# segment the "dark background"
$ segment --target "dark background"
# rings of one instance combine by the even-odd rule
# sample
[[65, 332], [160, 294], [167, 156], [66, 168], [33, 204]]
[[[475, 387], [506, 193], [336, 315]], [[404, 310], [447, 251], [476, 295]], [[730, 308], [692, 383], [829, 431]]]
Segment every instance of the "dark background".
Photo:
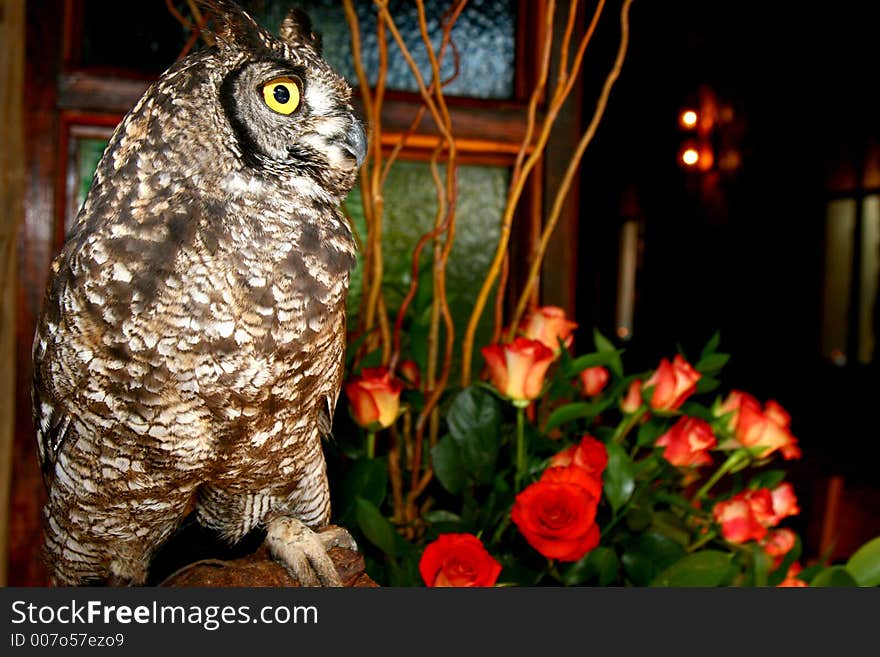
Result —
[[[733, 356], [725, 372], [725, 389], [741, 387], [762, 399], [774, 398], [793, 414], [793, 428], [805, 449], [833, 460], [835, 467], [861, 474], [879, 455], [874, 417], [879, 377], [873, 367], [833, 367], [821, 359], [819, 341], [825, 205], [831, 177], [853, 165], [880, 131], [880, 104], [877, 97], [879, 3], [844, 2], [812, 7], [805, 3], [689, 1], [633, 3], [630, 50], [597, 137], [586, 157], [581, 192], [586, 215], [581, 230], [580, 324], [613, 332], [617, 253], [606, 246], [615, 243], [623, 197], [636, 198], [643, 225], [643, 246], [633, 338], [627, 343], [629, 357], [647, 369], [680, 346], [694, 355], [716, 330], [721, 330], [721, 348]], [[702, 85], [709, 85], [721, 100], [731, 105], [744, 126], [739, 148], [744, 162], [735, 175], [716, 179], [684, 170], [675, 159], [683, 137], [676, 118]], [[598, 55], [617, 46], [612, 42], [599, 44]]]

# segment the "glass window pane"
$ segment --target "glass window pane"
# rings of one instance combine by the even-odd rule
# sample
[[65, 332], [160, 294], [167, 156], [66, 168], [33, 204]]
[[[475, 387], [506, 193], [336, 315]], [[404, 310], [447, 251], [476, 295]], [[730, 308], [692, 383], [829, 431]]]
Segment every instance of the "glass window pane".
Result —
[[878, 303], [878, 277], [880, 277], [880, 196], [873, 195], [866, 198], [863, 203], [862, 230], [862, 252], [859, 321], [859, 361], [863, 364], [869, 364], [873, 361], [875, 349], [876, 304]]
[[825, 274], [823, 296], [822, 339], [822, 354], [837, 365], [846, 364], [849, 303], [852, 274], [853, 246], [853, 234], [855, 223], [856, 206], [853, 198], [829, 202], [826, 216], [825, 263]]
[[[462, 338], [478, 292], [494, 254], [509, 181], [509, 172], [507, 168], [488, 166], [459, 166], [458, 171], [458, 198], [455, 242], [447, 265], [447, 295], [455, 327], [457, 345]], [[437, 206], [435, 186], [427, 163], [399, 161], [393, 165], [384, 188], [385, 214], [383, 223], [384, 291], [393, 322], [402, 299], [410, 284], [412, 253], [419, 239], [433, 228]], [[492, 296], [481, 319], [475, 339], [473, 361], [478, 369], [483, 362], [478, 349], [488, 343], [494, 326]], [[361, 261], [353, 276], [349, 305], [350, 327], [356, 326], [361, 293]], [[360, 193], [356, 188], [346, 201], [346, 208], [362, 237], [365, 233]], [[419, 334], [418, 327], [413, 327], [403, 335], [411, 344], [404, 343], [405, 357], [412, 357], [419, 361], [424, 357], [424, 343], [412, 337]], [[430, 276], [431, 249], [427, 246], [422, 253], [421, 270]], [[456, 362], [453, 367], [453, 381], [458, 371], [459, 354], [456, 348]]]
[[[457, 78], [446, 87], [447, 94], [483, 98], [509, 98], [513, 96], [516, 5], [515, 0], [471, 0], [461, 14], [452, 32], [452, 37], [460, 53], [460, 70]], [[298, 6], [308, 12], [316, 30], [322, 34], [326, 60], [352, 84], [358, 84], [352, 61], [350, 37], [340, 0], [251, 0], [247, 5], [258, 19], [271, 30], [276, 31], [288, 7]], [[421, 38], [416, 5], [410, 0], [392, 0], [389, 4], [390, 11], [427, 84], [431, 78], [430, 63]], [[372, 2], [357, 0], [355, 5], [359, 18], [365, 70], [372, 85], [376, 79], [378, 68], [378, 53], [376, 27], [376, 11]], [[417, 92], [415, 80], [390, 33], [388, 33], [388, 88]], [[440, 21], [450, 4], [447, 0], [425, 0], [429, 29], [435, 48], [439, 47], [441, 35]], [[442, 65], [441, 74], [445, 79], [455, 71], [451, 48]]]

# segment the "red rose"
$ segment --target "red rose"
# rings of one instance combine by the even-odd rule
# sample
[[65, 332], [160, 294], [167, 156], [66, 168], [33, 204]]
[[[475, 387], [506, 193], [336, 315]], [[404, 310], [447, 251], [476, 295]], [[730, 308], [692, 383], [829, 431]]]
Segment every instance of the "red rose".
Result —
[[387, 428], [395, 421], [399, 413], [400, 395], [402, 388], [401, 382], [393, 378], [387, 367], [383, 367], [377, 368], [365, 368], [360, 375], [355, 377], [345, 385], [345, 390], [350, 402], [352, 415], [357, 423], [364, 428], [372, 429]]
[[610, 378], [609, 372], [606, 367], [599, 366], [594, 367], [589, 367], [581, 371], [579, 375], [582, 387], [582, 391], [585, 396], [592, 397], [600, 394], [607, 384]]
[[552, 350], [555, 355], [561, 351], [559, 340], [563, 341], [566, 347], [571, 344], [573, 338], [572, 331], [577, 328], [577, 324], [567, 319], [565, 312], [562, 308], [551, 306], [538, 307], [528, 315], [520, 324], [520, 332], [524, 337], [539, 341]]
[[[588, 435], [584, 435], [579, 444], [571, 446], [553, 456], [550, 461], [548, 467], [564, 467], [573, 465], [582, 469], [595, 478], [600, 479], [608, 461], [607, 451], [604, 443]], [[600, 493], [596, 493], [597, 498]]]
[[698, 466], [713, 463], [708, 450], [716, 446], [717, 440], [709, 424], [702, 419], [683, 416], [671, 428], [656, 441], [655, 446], [665, 447], [663, 457], [673, 465], [681, 467]]
[[512, 343], [498, 344], [483, 347], [481, 351], [488, 366], [491, 382], [501, 394], [513, 400], [525, 401], [535, 399], [540, 394], [546, 372], [554, 358], [553, 352], [539, 341], [518, 336]]
[[648, 402], [651, 407], [657, 410], [676, 410], [696, 389], [696, 385], [701, 376], [692, 366], [679, 355], [676, 355], [672, 362], [664, 358], [656, 370], [649, 379], [645, 381], [644, 388], [653, 387], [653, 391]]
[[494, 585], [502, 569], [501, 565], [488, 553], [479, 538], [469, 533], [450, 533], [440, 535], [436, 540], [426, 546], [419, 563], [419, 571], [426, 585], [432, 587], [489, 587]]
[[779, 404], [771, 400], [766, 403], [762, 409], [760, 403], [752, 396], [739, 391], [732, 391], [716, 412], [719, 416], [728, 413], [732, 413], [728, 423], [728, 428], [733, 431], [736, 441], [744, 447], [761, 448], [757, 455], [762, 459], [771, 455], [774, 451], [779, 450], [783, 457], [788, 460], [801, 457], [801, 451], [797, 444], [797, 440], [790, 431], [790, 416]]
[[635, 413], [642, 405], [643, 401], [641, 392], [642, 388], [642, 382], [639, 380], [634, 380], [628, 387], [627, 392], [620, 405], [623, 412], [629, 414]]
[[721, 533], [726, 540], [735, 543], [743, 543], [749, 540], [762, 540], [767, 533], [767, 528], [757, 519], [749, 502], [741, 497], [736, 496], [730, 500], [718, 502], [713, 509], [713, 515], [715, 519], [721, 526]]
[[545, 557], [562, 561], [576, 561], [599, 544], [600, 534], [595, 519], [599, 497], [595, 493], [598, 482], [582, 469], [575, 466], [547, 468], [541, 480], [529, 486], [517, 495], [511, 514], [511, 518], [530, 545]]

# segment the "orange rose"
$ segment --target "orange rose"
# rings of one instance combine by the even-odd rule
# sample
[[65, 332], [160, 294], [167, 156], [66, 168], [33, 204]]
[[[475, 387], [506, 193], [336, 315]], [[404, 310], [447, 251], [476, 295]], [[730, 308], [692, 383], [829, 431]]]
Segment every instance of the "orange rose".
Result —
[[781, 528], [770, 531], [762, 543], [764, 550], [773, 560], [773, 568], [778, 568], [785, 556], [795, 546], [796, 540], [796, 535], [793, 530], [786, 528]]
[[651, 407], [657, 410], [676, 410], [696, 389], [696, 385], [701, 376], [692, 366], [679, 355], [676, 355], [672, 362], [664, 358], [656, 370], [649, 379], [645, 381], [644, 388], [653, 387], [653, 392], [648, 402]]
[[520, 324], [520, 334], [527, 338], [540, 341], [557, 355], [561, 350], [559, 340], [563, 341], [566, 347], [570, 346], [573, 338], [572, 331], [577, 328], [577, 324], [567, 319], [565, 311], [561, 308], [550, 305], [534, 309]]
[[532, 484], [517, 495], [511, 514], [511, 518], [530, 545], [545, 557], [562, 561], [576, 561], [598, 545], [601, 534], [595, 520], [599, 497], [595, 495], [596, 481], [582, 469], [575, 466], [548, 468], [538, 482]]
[[483, 347], [481, 351], [488, 366], [491, 382], [501, 394], [513, 400], [524, 401], [535, 399], [540, 394], [546, 372], [554, 358], [553, 352], [540, 341], [519, 337], [510, 343], [498, 344]]
[[466, 533], [450, 533], [440, 535], [436, 540], [426, 546], [419, 563], [419, 571], [426, 585], [430, 587], [489, 587], [494, 585], [502, 569], [501, 565], [491, 556], [477, 537]]
[[629, 414], [635, 413], [642, 405], [643, 401], [641, 392], [642, 386], [642, 382], [639, 380], [634, 380], [628, 387], [627, 392], [620, 405], [623, 412]]
[[396, 419], [399, 413], [400, 395], [402, 388], [401, 382], [393, 378], [387, 367], [383, 367], [363, 369], [360, 375], [354, 378], [344, 386], [349, 400], [353, 418], [361, 426], [365, 428], [375, 430], [389, 427]]
[[592, 397], [600, 394], [607, 384], [610, 378], [609, 372], [606, 367], [599, 366], [594, 367], [589, 367], [581, 371], [579, 376], [582, 386], [582, 391], [585, 396]]
[[783, 457], [788, 460], [801, 457], [801, 451], [797, 440], [790, 431], [790, 417], [779, 404], [771, 400], [766, 403], [762, 409], [760, 404], [754, 397], [739, 391], [732, 391], [716, 412], [719, 416], [732, 412], [727, 428], [733, 431], [736, 441], [744, 447], [755, 448], [762, 448], [758, 453], [759, 458], [765, 458], [771, 455], [774, 451], [779, 450]]
[[420, 371], [417, 363], [412, 358], [401, 362], [397, 368], [400, 376], [406, 384], [413, 388], [419, 388], [420, 384]]
[[656, 441], [655, 446], [665, 447], [663, 457], [673, 465], [680, 467], [699, 466], [713, 463], [708, 450], [716, 446], [717, 440], [709, 424], [702, 419], [684, 416], [680, 418], [671, 428]]
[[[579, 444], [571, 446], [553, 456], [550, 460], [548, 467], [564, 467], [573, 465], [584, 470], [591, 476], [601, 481], [601, 476], [608, 462], [607, 450], [604, 443], [588, 435], [584, 435]], [[595, 494], [599, 498], [601, 491], [601, 484]]]
[[785, 517], [797, 515], [800, 511], [795, 493], [792, 485], [787, 482], [783, 482], [771, 491], [772, 505], [774, 516], [774, 525], [781, 521]]
[[777, 587], [807, 587], [810, 585], [805, 581], [798, 578], [797, 574], [801, 572], [803, 566], [796, 562], [790, 566], [785, 579]]
[[735, 543], [743, 543], [749, 540], [761, 540], [767, 535], [767, 528], [757, 519], [749, 502], [741, 497], [736, 496], [730, 500], [718, 502], [713, 509], [713, 515], [715, 519], [721, 526], [721, 533], [726, 540]]

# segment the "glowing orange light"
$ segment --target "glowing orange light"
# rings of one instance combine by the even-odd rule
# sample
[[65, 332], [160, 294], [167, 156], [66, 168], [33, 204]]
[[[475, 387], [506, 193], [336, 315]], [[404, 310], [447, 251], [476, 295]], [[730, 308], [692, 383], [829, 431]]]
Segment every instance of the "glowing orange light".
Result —
[[684, 110], [681, 114], [679, 120], [682, 127], [690, 129], [695, 127], [697, 125], [698, 117], [697, 112], [693, 110]]
[[687, 148], [682, 152], [681, 156], [681, 160], [686, 166], [690, 167], [694, 166], [699, 162], [700, 156], [698, 151], [694, 148]]

